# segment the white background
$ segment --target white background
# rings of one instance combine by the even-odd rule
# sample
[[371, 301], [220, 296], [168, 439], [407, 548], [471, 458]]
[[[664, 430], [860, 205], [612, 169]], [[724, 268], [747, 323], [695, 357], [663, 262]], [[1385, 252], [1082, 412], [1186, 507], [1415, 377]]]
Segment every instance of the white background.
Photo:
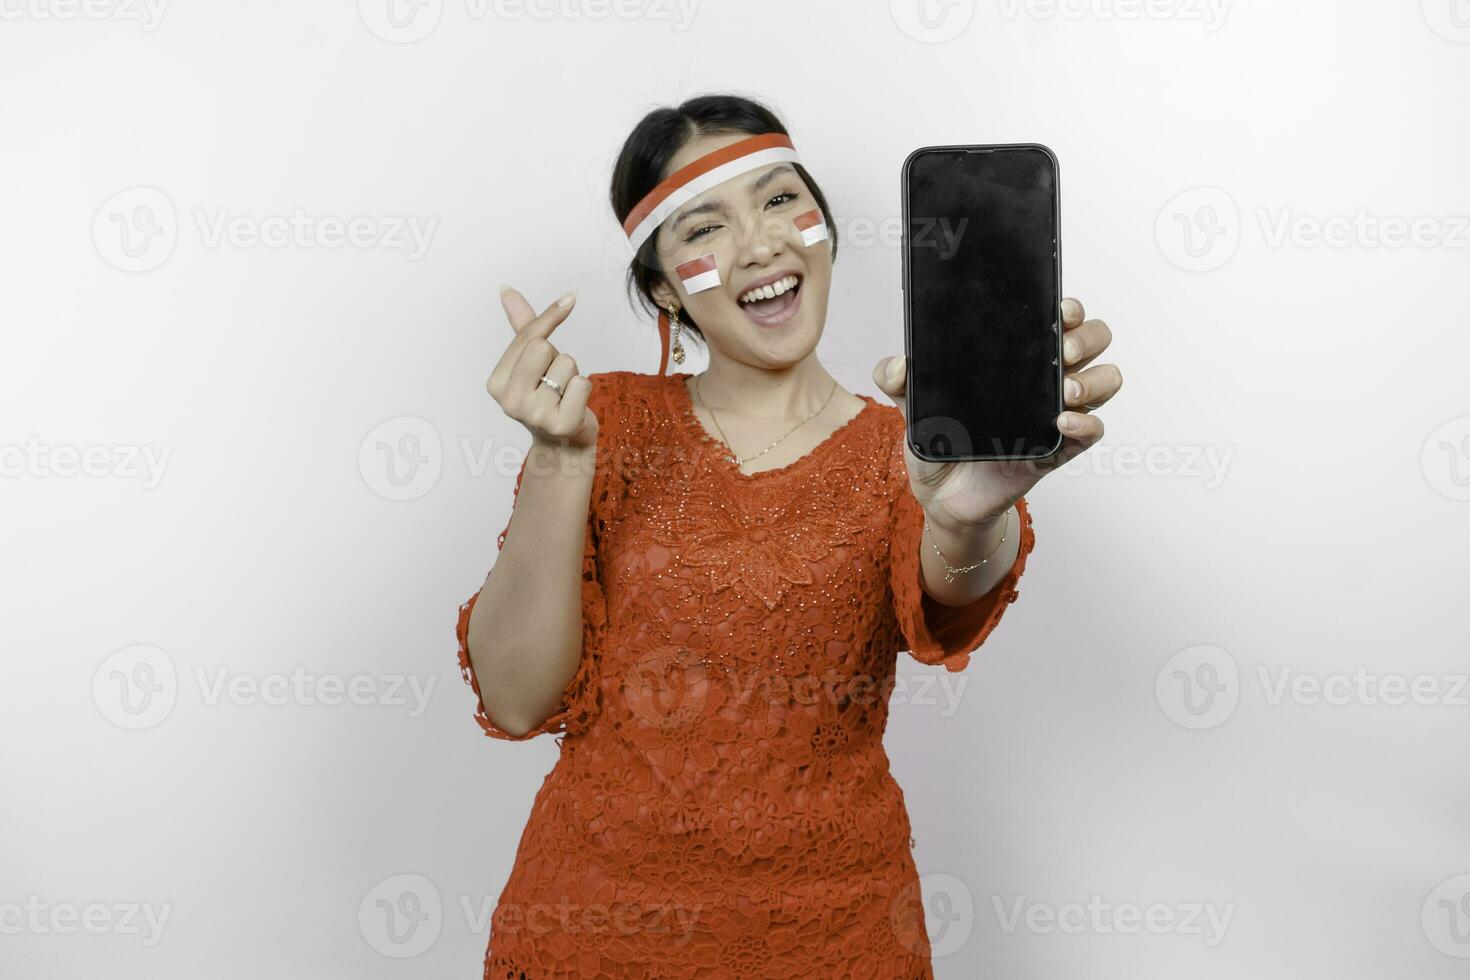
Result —
[[[1101, 446], [1030, 493], [1038, 540], [1016, 604], [955, 687], [895, 705], [887, 744], [912, 814], [940, 978], [1452, 978], [1470, 964], [1470, 795], [1465, 774], [1470, 427], [1465, 93], [1470, 90], [1470, 6], [1463, 0], [1247, 2], [1072, 0], [1063, 5], [928, 0], [929, 31], [914, 2], [773, 2], [485, 7], [476, 0], [405, 4], [395, 28], [383, 2], [138, 4], [0, 0], [0, 325], [0, 546], [4, 679], [0, 686], [0, 972], [9, 977], [478, 977], [490, 906], [505, 881], [531, 800], [558, 749], [550, 737], [518, 745], [482, 738], [455, 661], [454, 618], [490, 567], [526, 436], [484, 393], [484, 377], [509, 336], [495, 286], [511, 282], [540, 307], [576, 287], [580, 303], [556, 337], [584, 370], [657, 370], [657, 333], [622, 294], [623, 246], [606, 197], [615, 152], [643, 111], [709, 91], [755, 95], [775, 106], [833, 206], [841, 240], [821, 358], [848, 388], [871, 394], [874, 362], [902, 349], [897, 243], [899, 163], [917, 145], [1043, 141], [1061, 158], [1064, 282], [1117, 336], [1108, 355], [1126, 374]], [[358, 245], [212, 235], [220, 218], [267, 230], [298, 211], [311, 226], [365, 219]], [[313, 680], [366, 686], [358, 705], [250, 693], [298, 670]], [[1160, 933], [1126, 929], [1129, 903], [1174, 918]], [[1103, 908], [1064, 931], [1047, 921], [1093, 899]], [[431, 230], [417, 251], [392, 229], [401, 218]], [[1193, 903], [1230, 917], [1223, 931], [1188, 912]], [[944, 676], [901, 657], [901, 680]], [[1396, 683], [1436, 693], [1395, 705]], [[98, 925], [67, 932], [67, 910]]]

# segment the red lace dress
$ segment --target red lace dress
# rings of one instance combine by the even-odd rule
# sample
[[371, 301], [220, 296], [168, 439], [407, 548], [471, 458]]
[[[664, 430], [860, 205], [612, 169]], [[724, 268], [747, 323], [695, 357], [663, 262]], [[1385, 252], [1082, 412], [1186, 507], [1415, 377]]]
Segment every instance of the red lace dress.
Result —
[[[480, 700], [475, 718], [488, 736], [515, 740], [558, 732], [559, 758], [538, 792], [491, 923], [484, 976], [496, 980], [575, 978], [931, 978], [930, 953], [904, 801], [882, 744], [897, 654], [907, 648], [918, 661], [961, 671], [1011, 603], [1035, 537], [1023, 499], [1019, 556], [1001, 583], [967, 607], [944, 607], [922, 592], [919, 579], [922, 513], [907, 484], [899, 409], [864, 395], [865, 408], [805, 456], [782, 468], [744, 475], [695, 416], [683, 374], [655, 375], [622, 371], [593, 374], [592, 408], [599, 420], [596, 472], [585, 537], [582, 590], [584, 657], [555, 714], [519, 738], [497, 727]], [[481, 695], [466, 649], [467, 624], [477, 594], [461, 606], [457, 630], [462, 677]]]

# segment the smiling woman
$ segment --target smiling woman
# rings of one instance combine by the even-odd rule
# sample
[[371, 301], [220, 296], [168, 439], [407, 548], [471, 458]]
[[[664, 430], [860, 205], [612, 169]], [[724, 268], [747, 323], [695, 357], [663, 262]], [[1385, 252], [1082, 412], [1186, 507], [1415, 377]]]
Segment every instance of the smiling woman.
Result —
[[[484, 975], [499, 978], [698, 976], [931, 978], [930, 950], [907, 813], [882, 743], [899, 651], [950, 671], [962, 670], [1011, 604], [1035, 539], [1023, 491], [1037, 479], [969, 463], [924, 469], [906, 448], [903, 358], [885, 359], [873, 380], [897, 405], [845, 391], [817, 360], [837, 243], [828, 208], [780, 121], [763, 105], [734, 96], [706, 96], [646, 115], [623, 146], [612, 180], [612, 207], [630, 242], [629, 290], [659, 315], [664, 349], [657, 375], [615, 370], [585, 375], [546, 339], [573, 309], [573, 293], [538, 316], [514, 289], [502, 294], [515, 334], [488, 382], [493, 397], [534, 435], [496, 563], [482, 590], [460, 607], [459, 665], [477, 697], [476, 719], [486, 735], [513, 741], [558, 732], [562, 754], [539, 792], [492, 922]], [[709, 346], [708, 370], [667, 374], [670, 319], [675, 362], [687, 331]], [[1099, 330], [1082, 331], [1080, 304], [1067, 308], [1080, 359], [1091, 359], [1107, 342]], [[1086, 433], [1058, 455], [1057, 466], [1090, 444]], [[1111, 395], [1105, 385], [1085, 386], [1096, 405]]]

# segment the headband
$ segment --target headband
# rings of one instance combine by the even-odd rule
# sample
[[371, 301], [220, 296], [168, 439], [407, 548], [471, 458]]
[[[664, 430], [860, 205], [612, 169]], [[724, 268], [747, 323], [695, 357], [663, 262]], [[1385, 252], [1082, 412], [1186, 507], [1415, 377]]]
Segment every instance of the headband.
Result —
[[[779, 133], [767, 133], [745, 138], [708, 153], [676, 171], [657, 185], [629, 212], [622, 225], [631, 250], [634, 255], [668, 217], [693, 198], [722, 183], [751, 170], [777, 162], [800, 163], [790, 137]], [[661, 347], [659, 375], [665, 374], [669, 356], [670, 328], [667, 313], [661, 309], [658, 319]]]

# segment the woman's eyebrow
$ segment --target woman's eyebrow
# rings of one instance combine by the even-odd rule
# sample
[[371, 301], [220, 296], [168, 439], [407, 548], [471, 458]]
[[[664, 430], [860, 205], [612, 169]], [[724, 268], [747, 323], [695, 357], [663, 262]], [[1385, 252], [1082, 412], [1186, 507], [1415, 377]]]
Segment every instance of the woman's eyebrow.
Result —
[[765, 185], [775, 178], [784, 174], [788, 174], [795, 175], [795, 170], [788, 164], [782, 164], [769, 170], [754, 181], [750, 188], [750, 192], [753, 193], [760, 191]]
[[[721, 210], [725, 207], [720, 199], [709, 199], [697, 205], [692, 206], [679, 212], [670, 226], [671, 231], [677, 230], [678, 226], [687, 219], [696, 215]], [[794, 168], [787, 164], [782, 164], [769, 170], [754, 180], [750, 188], [752, 194], [759, 192], [767, 183], [784, 174], [795, 174]]]

